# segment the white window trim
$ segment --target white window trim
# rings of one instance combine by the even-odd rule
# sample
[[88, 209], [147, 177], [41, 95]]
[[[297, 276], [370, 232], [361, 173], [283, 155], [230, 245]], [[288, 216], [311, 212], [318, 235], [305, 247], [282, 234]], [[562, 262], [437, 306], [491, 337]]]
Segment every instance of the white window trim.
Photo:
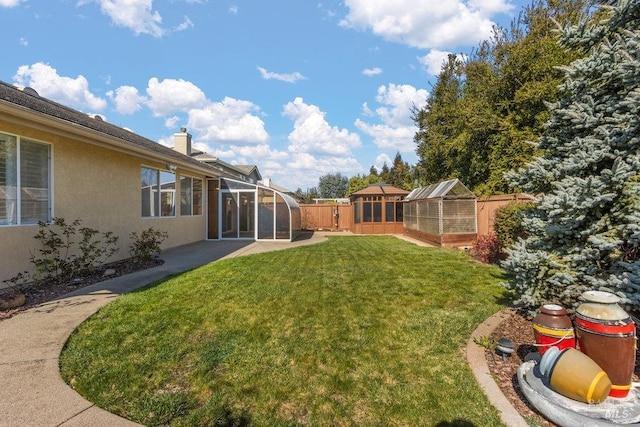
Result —
[[28, 137], [23, 137], [20, 135], [7, 132], [0, 130], [0, 133], [11, 136], [16, 138], [16, 177], [17, 181], [16, 188], [16, 223], [0, 224], [0, 227], [22, 227], [37, 226], [39, 223], [22, 223], [22, 192], [20, 191], [22, 187], [21, 178], [21, 143], [22, 139], [39, 144], [45, 145], [49, 147], [48, 160], [48, 204], [47, 208], [48, 212], [48, 217], [45, 222], [49, 223], [54, 217], [54, 152], [52, 143]]
[[[159, 194], [158, 201], [158, 206], [154, 207], [157, 209], [158, 215], [152, 216], [143, 216], [141, 211], [141, 218], [146, 220], [151, 219], [176, 218], [177, 211], [176, 196], [176, 191], [178, 190], [177, 175], [176, 173], [172, 171], [167, 169], [163, 169], [153, 166], [142, 164], [139, 169], [142, 174], [142, 168], [144, 168], [155, 171], [157, 180], [156, 182], [159, 188], [161, 187], [161, 173], [163, 172], [171, 174], [174, 176], [173, 203], [173, 215], [162, 215], [162, 198]], [[141, 189], [139, 186], [140, 190], [139, 196], [142, 197]], [[161, 194], [163, 189], [160, 189]]]
[[[191, 198], [191, 214], [182, 215], [182, 202], [179, 207], [180, 211], [180, 216], [189, 217], [196, 217], [203, 216], [204, 206], [204, 179], [186, 174], [180, 174], [178, 179], [179, 183], [179, 194], [181, 198], [182, 192], [182, 179], [183, 177], [191, 179], [191, 186], [190, 190]], [[194, 206], [195, 208], [194, 199], [194, 195], [193, 186], [194, 180], [199, 180], [201, 183], [201, 195], [200, 210], [200, 214], [194, 214]]]

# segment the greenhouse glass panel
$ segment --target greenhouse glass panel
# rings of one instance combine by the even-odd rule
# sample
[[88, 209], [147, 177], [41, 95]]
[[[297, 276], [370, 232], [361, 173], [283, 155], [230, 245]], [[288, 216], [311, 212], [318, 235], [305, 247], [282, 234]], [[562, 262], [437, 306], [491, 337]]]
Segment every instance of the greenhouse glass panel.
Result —
[[476, 223], [475, 218], [445, 218], [442, 220], [443, 224], [443, 233], [447, 234], [466, 233], [476, 233]]
[[258, 189], [258, 239], [274, 239], [275, 203], [275, 199], [274, 192], [266, 189]]
[[276, 194], [276, 239], [290, 239], [290, 225], [290, 213], [289, 208], [285, 200], [281, 194]]
[[239, 192], [239, 238], [253, 238], [255, 234], [255, 192]]
[[238, 238], [238, 203], [236, 198], [239, 193], [222, 193], [222, 238]]

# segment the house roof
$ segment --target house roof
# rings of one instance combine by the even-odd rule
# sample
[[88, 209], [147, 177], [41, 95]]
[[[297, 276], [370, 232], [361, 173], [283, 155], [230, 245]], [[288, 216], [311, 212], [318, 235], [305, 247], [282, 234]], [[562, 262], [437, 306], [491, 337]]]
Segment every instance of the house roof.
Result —
[[237, 178], [241, 178], [236, 173], [247, 176], [251, 175], [255, 171], [257, 177], [256, 181], [263, 179], [256, 165], [233, 165], [223, 161], [210, 153], [200, 151], [191, 153], [191, 157], [210, 165], [216, 170], [225, 171]]
[[375, 195], [405, 195], [409, 194], [409, 191], [395, 187], [391, 185], [387, 184], [371, 184], [365, 188], [361, 190], [352, 193], [350, 196]]
[[476, 197], [469, 189], [457, 179], [453, 179], [414, 189], [409, 195], [405, 197], [405, 201], [423, 199], [446, 198], [463, 198], [467, 199]]
[[235, 168], [238, 169], [247, 175], [250, 175], [255, 172], [257, 175], [257, 180], [261, 180], [263, 178], [262, 177], [256, 165], [234, 165]]
[[[123, 150], [127, 150], [143, 156], [157, 159], [161, 161], [170, 161], [185, 167], [198, 170], [210, 176], [224, 176], [225, 174], [206, 164], [130, 131], [105, 121], [98, 116], [92, 117], [84, 113], [39, 96], [36, 91], [30, 88], [20, 89], [4, 82], [0, 81], [0, 112], [5, 114], [2, 119], [28, 119], [33, 120], [33, 114], [46, 121], [53, 130], [64, 126], [67, 131], [76, 134], [85, 134], [90, 142], [99, 143]], [[31, 115], [25, 118], [25, 113]]]

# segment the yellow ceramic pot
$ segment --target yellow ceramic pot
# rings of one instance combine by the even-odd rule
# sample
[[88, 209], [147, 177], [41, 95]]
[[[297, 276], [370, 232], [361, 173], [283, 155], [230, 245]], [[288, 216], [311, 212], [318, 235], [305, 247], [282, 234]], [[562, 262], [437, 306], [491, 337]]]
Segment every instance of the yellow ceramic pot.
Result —
[[611, 381], [605, 371], [589, 357], [576, 349], [568, 348], [561, 350], [556, 347], [550, 347], [543, 356], [540, 362], [540, 371], [547, 379], [551, 389], [569, 398], [586, 403], [599, 403], [605, 400], [608, 396], [612, 386]]

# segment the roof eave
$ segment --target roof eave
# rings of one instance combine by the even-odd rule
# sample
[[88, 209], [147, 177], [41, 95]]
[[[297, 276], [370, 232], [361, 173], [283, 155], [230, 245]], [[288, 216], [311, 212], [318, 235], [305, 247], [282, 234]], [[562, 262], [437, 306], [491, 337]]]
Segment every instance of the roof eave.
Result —
[[168, 156], [121, 139], [81, 125], [2, 100], [0, 100], [0, 111], [3, 120], [19, 125], [26, 126], [64, 137], [78, 140], [84, 143], [102, 147], [148, 159], [164, 162], [168, 162], [189, 170], [199, 172], [205, 175], [215, 177], [220, 175], [208, 167], [201, 167], [185, 160], [181, 160], [179, 156]]

